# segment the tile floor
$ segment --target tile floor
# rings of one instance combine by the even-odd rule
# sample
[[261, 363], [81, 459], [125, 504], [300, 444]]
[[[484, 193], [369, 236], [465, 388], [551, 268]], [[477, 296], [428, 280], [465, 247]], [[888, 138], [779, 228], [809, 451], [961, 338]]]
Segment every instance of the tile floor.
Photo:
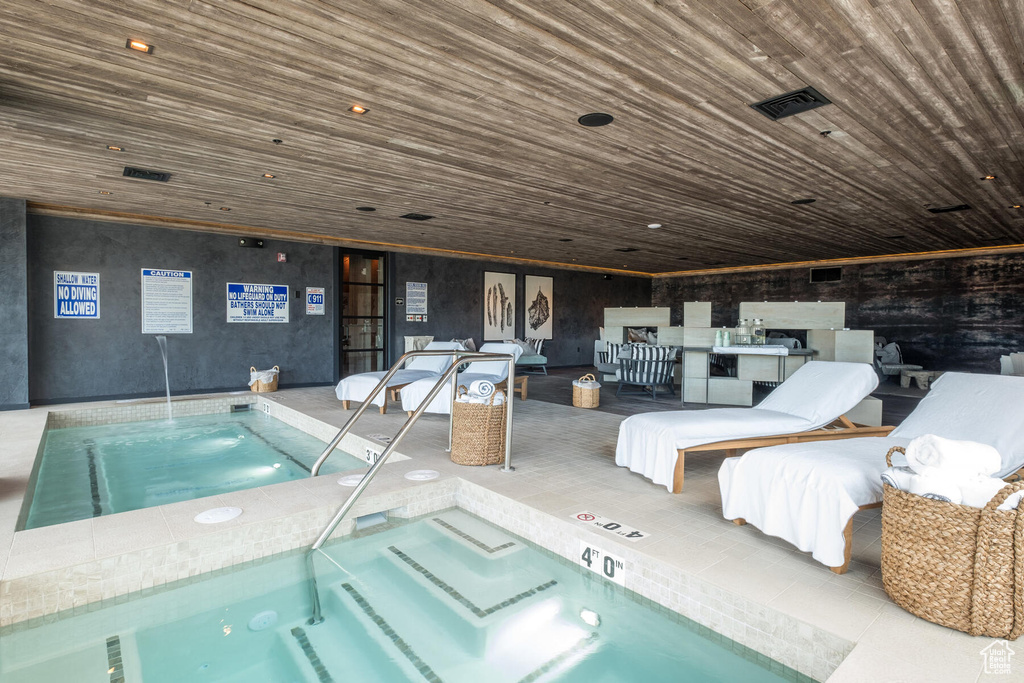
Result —
[[[892, 604], [882, 589], [879, 570], [880, 520], [878, 511], [863, 512], [856, 518], [851, 572], [840, 577], [778, 539], [766, 537], [751, 526], [737, 527], [722, 518], [716, 476], [722, 455], [714, 453], [689, 459], [685, 491], [677, 496], [614, 464], [614, 446], [620, 415], [540, 401], [515, 401], [514, 472], [505, 473], [499, 467], [473, 468], [452, 465], [443, 449], [447, 441], [447, 417], [425, 415], [398, 450], [411, 460], [386, 465], [372, 487], [396, 496], [413, 511], [418, 499], [401, 475], [411, 469], [430, 468], [441, 471], [443, 480], [459, 477], [561, 520], [585, 509], [650, 533], [650, 537], [625, 547], [748, 603], [761, 605], [857, 644], [828, 680], [832, 682], [863, 681], [976, 681], [998, 677], [984, 675], [981, 649], [994, 642], [987, 638], [975, 638], [922, 621]], [[235, 503], [257, 514], [235, 525], [243, 530], [266, 521], [278, 534], [256, 553], [273, 551], [305, 543], [347, 494], [331, 477], [284, 484], [208, 499], [25, 532], [13, 532], [43, 424], [49, 407], [0, 414], [0, 454], [5, 472], [0, 482], [0, 617], [12, 583], [43, 579], [47, 572], [73, 572], [84, 567], [110, 567], [138, 555], [184, 552], [200, 558], [205, 535], [224, 533], [198, 528], [190, 519], [199, 509]], [[338, 427], [348, 418], [329, 387], [280, 391], [267, 398]], [[406, 416], [394, 407], [386, 416], [367, 410], [356, 432], [362, 435], [395, 434]], [[218, 564], [184, 560], [184, 569], [193, 574], [216, 568]], [[251, 548], [233, 560], [252, 558]]]

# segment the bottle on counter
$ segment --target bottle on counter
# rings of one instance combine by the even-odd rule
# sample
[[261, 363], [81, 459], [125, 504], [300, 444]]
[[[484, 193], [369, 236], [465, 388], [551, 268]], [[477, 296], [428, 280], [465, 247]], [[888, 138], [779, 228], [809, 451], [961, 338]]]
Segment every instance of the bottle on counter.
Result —
[[735, 334], [735, 341], [737, 345], [751, 344], [751, 330], [748, 319], [739, 319]]
[[755, 318], [753, 322], [752, 330], [751, 334], [752, 338], [752, 343], [762, 345], [766, 344], [766, 331], [762, 319]]

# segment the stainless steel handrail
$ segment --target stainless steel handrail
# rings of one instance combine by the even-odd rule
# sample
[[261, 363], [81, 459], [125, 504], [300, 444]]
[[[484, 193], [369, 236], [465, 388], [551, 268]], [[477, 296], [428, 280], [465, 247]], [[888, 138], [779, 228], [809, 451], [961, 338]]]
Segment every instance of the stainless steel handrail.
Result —
[[[505, 396], [506, 420], [505, 464], [502, 471], [514, 471], [511, 463], [512, 413], [515, 356], [511, 354], [498, 354], [458, 351], [412, 351], [403, 355], [374, 389], [354, 415], [349, 419], [318, 459], [311, 471], [311, 476], [317, 476], [322, 464], [338, 445], [380, 390], [386, 388], [387, 382], [409, 357], [449, 355], [456, 357], [452, 364], [434, 385], [426, 398], [422, 401], [364, 476], [314, 543], [306, 553], [306, 560], [310, 581], [310, 589], [313, 613], [308, 623], [314, 625], [321, 623], [323, 619], [315, 572], [314, 555], [328, 539], [400, 442], [440, 392], [445, 383], [456, 376], [462, 360], [468, 358], [479, 359], [507, 360], [509, 366]], [[451, 439], [452, 430], [450, 417], [449, 434]], [[455, 390], [453, 381], [453, 404]]]

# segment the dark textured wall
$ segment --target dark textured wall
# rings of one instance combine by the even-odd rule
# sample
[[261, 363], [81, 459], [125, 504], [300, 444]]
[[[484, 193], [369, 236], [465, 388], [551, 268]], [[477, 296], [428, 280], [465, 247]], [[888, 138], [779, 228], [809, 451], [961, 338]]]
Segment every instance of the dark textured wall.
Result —
[[681, 324], [683, 301], [712, 301], [714, 326], [735, 325], [740, 301], [846, 301], [846, 326], [856, 329], [870, 329], [901, 346], [906, 362], [922, 364], [929, 369], [999, 373], [999, 355], [1024, 350], [1024, 254], [999, 255], [843, 266], [841, 282], [810, 284], [808, 268], [659, 279], [653, 285], [652, 305], [673, 307], [673, 324]]
[[0, 406], [0, 410], [26, 408], [29, 404], [27, 283], [26, 202], [19, 199], [0, 198], [0, 322]]
[[603, 322], [603, 308], [608, 307], [650, 305], [651, 279], [615, 275], [607, 281], [602, 274], [408, 254], [392, 254], [390, 297], [393, 309], [394, 297], [405, 297], [406, 282], [428, 282], [428, 323], [406, 322], [404, 308], [395, 309], [391, 337], [392, 361], [404, 352], [404, 335], [434, 335], [437, 340], [472, 337], [478, 346], [482, 343], [483, 323], [483, 280], [485, 271], [517, 274], [516, 299], [517, 334], [521, 338], [526, 337], [525, 312], [528, 305], [525, 296], [525, 275], [548, 276], [553, 278], [553, 339], [545, 343], [544, 350], [550, 367], [591, 364], [593, 360], [593, 343]]
[[[263, 249], [239, 248], [236, 237], [147, 227], [30, 215], [28, 219], [30, 360], [29, 395], [33, 402], [160, 394], [164, 391], [163, 366], [155, 336], [141, 334], [141, 268], [193, 270], [193, 334], [168, 335], [171, 393], [191, 393], [227, 389], [247, 389], [250, 364], [262, 368], [281, 366], [280, 386], [332, 383], [335, 372], [335, 256], [333, 247], [267, 240]], [[226, 322], [226, 282], [288, 285], [292, 293], [289, 324], [230, 324]], [[53, 271], [99, 272], [101, 280], [100, 320], [56, 320], [53, 315]], [[304, 306], [305, 286], [326, 287], [326, 316], [306, 316]], [[288, 263], [276, 263], [276, 252], [286, 252]]]

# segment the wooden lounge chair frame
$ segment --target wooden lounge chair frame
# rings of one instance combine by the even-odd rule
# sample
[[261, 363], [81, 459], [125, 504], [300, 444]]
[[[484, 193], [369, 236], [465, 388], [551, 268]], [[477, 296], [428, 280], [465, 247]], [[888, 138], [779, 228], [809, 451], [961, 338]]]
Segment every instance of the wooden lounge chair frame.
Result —
[[784, 444], [866, 437], [886, 436], [896, 427], [892, 426], [867, 426], [854, 423], [843, 415], [830, 424], [812, 431], [766, 436], [753, 437], [715, 442], [677, 450], [678, 455], [674, 470], [673, 493], [681, 493], [684, 481], [685, 453], [725, 450], [729, 458], [751, 449]]

